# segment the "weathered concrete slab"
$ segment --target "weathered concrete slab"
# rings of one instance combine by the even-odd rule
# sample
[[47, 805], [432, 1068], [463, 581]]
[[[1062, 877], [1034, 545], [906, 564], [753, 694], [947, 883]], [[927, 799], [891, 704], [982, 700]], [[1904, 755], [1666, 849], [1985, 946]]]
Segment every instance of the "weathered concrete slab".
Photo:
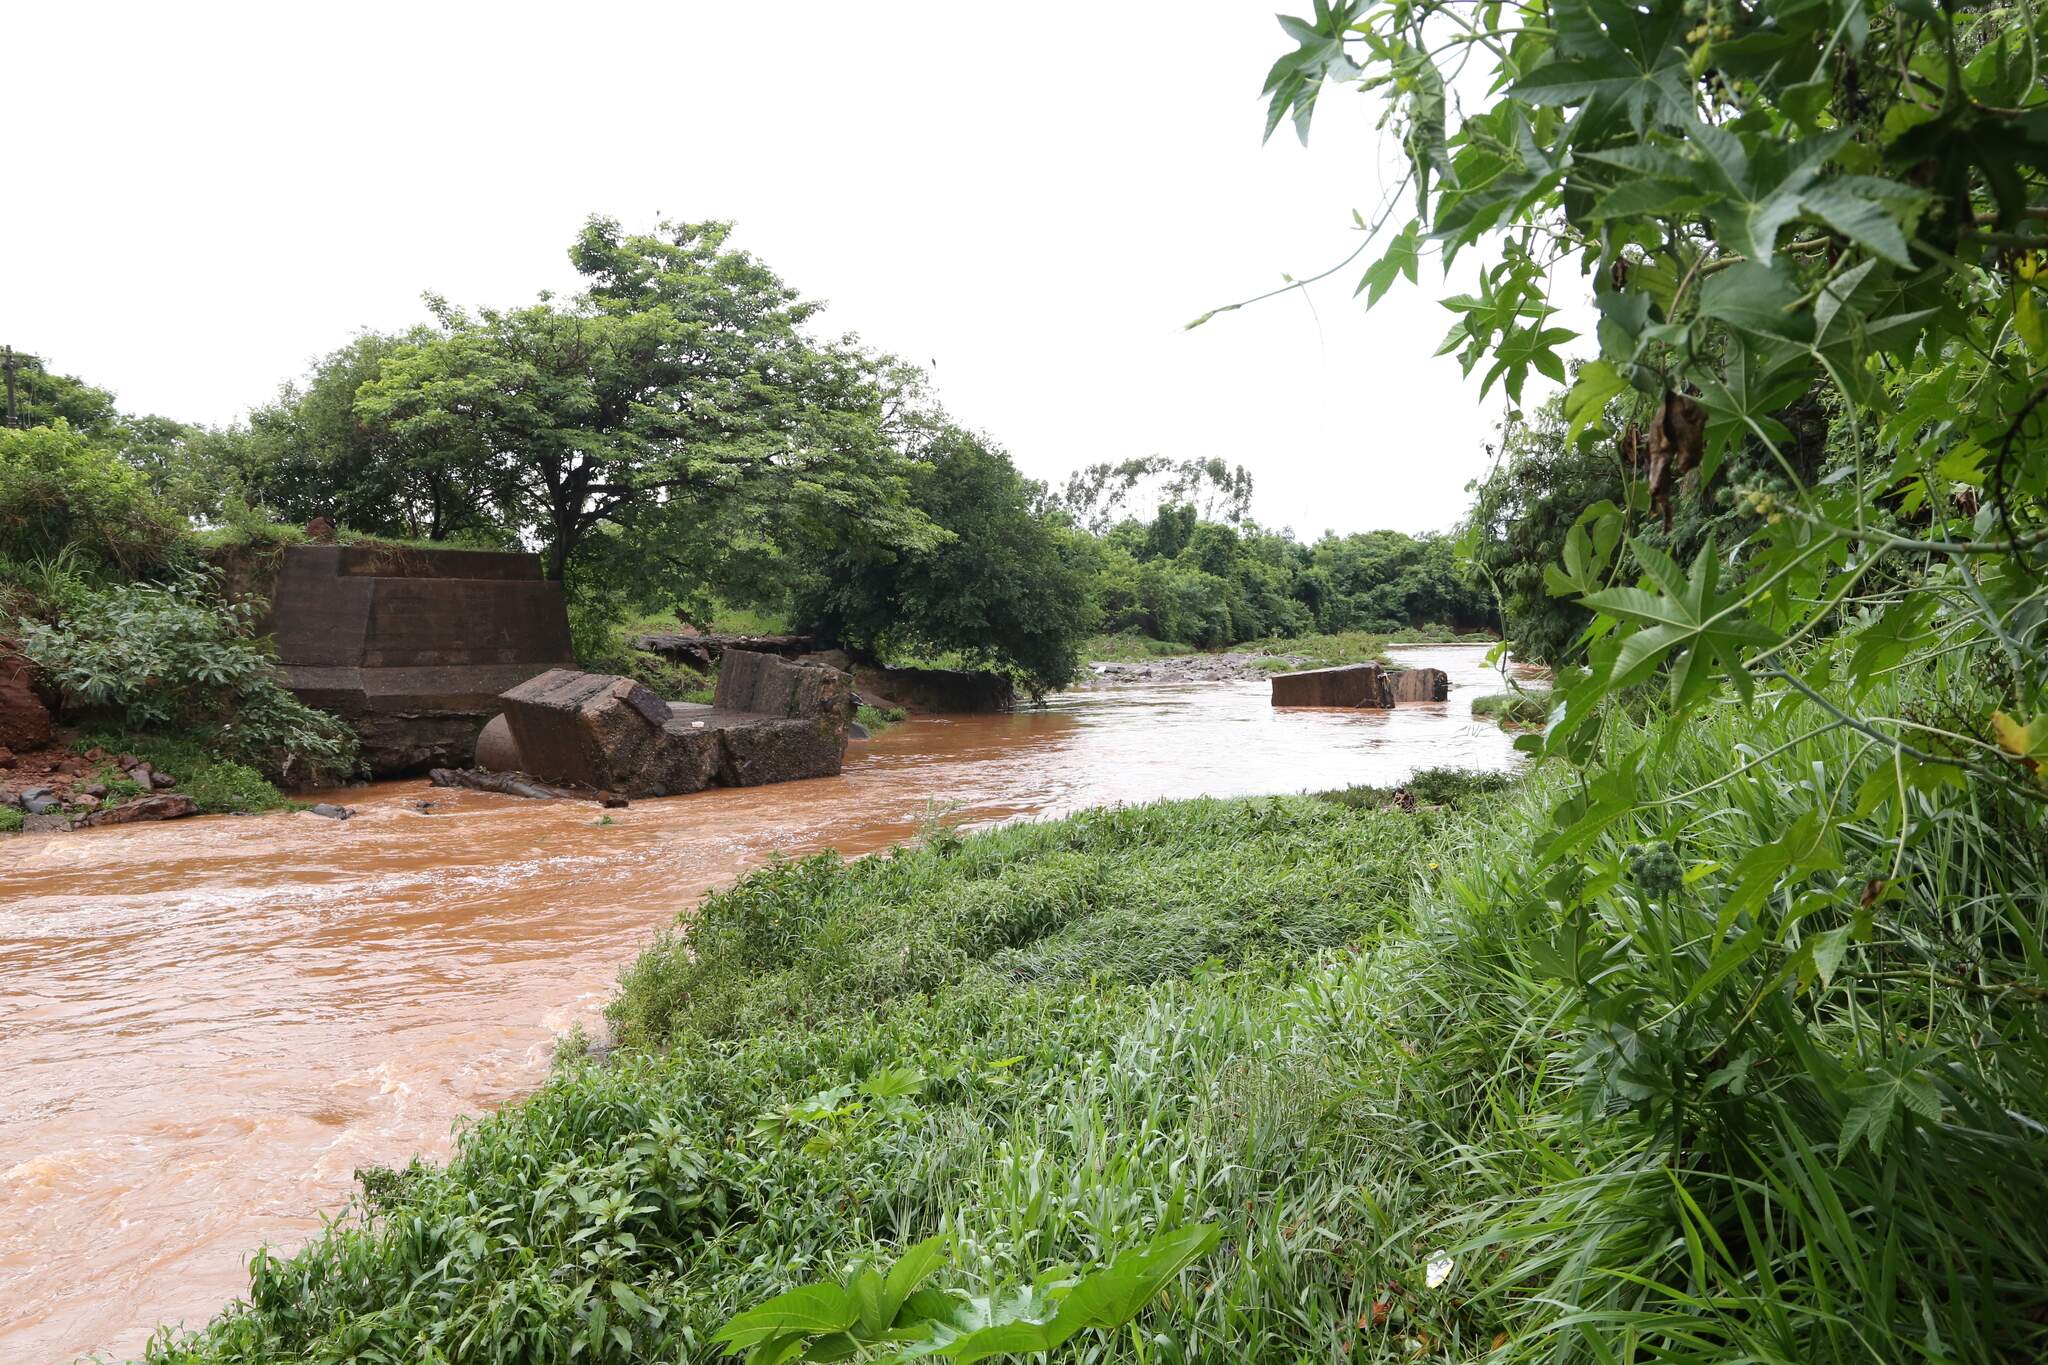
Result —
[[553, 668], [503, 693], [504, 715], [520, 760], [519, 769], [550, 781], [635, 794], [641, 773], [652, 761], [662, 730], [670, 717], [668, 705], [642, 684], [628, 678]]
[[664, 702], [633, 680], [561, 669], [548, 671], [505, 692], [503, 726], [494, 720], [477, 742], [477, 765], [493, 771], [525, 773], [544, 780], [643, 796], [679, 795], [713, 786], [750, 786], [836, 774], [841, 770], [852, 703], [852, 680], [837, 670], [734, 650], [723, 659], [719, 688], [712, 706]]
[[1447, 700], [1449, 689], [1448, 675], [1444, 670], [1425, 667], [1394, 669], [1387, 674], [1393, 703], [1399, 705], [1442, 702]]
[[1384, 708], [1393, 706], [1393, 695], [1384, 671], [1378, 664], [1356, 664], [1272, 675], [1271, 684], [1271, 705], [1278, 707], [1292, 706], [1313, 707]]
[[783, 717], [815, 716], [834, 708], [844, 711], [852, 685], [844, 673], [824, 666], [791, 662], [767, 654], [734, 650], [723, 657], [712, 706], [720, 710]]
[[261, 628], [274, 638], [289, 687], [304, 700], [347, 721], [363, 740], [365, 760], [376, 775], [395, 775], [468, 762], [483, 724], [501, 708], [498, 695], [545, 670], [574, 662], [560, 585], [542, 580], [537, 556], [489, 551], [376, 546], [305, 545], [285, 548], [271, 581], [252, 583], [272, 604]]

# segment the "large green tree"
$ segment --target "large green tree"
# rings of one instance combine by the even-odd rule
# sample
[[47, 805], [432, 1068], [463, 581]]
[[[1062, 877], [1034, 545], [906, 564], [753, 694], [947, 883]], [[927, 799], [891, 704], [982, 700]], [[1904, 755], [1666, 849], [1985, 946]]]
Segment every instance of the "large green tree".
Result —
[[815, 341], [805, 327], [817, 310], [751, 254], [729, 246], [727, 223], [666, 224], [652, 234], [626, 234], [615, 221], [593, 218], [576, 240], [570, 257], [589, 287], [572, 301], [545, 298], [522, 308], [467, 311], [437, 302], [438, 331], [389, 354], [356, 395], [355, 411], [392, 437], [425, 450], [468, 452], [512, 528], [542, 547], [549, 575], [560, 578], [600, 531], [650, 532], [650, 522], [678, 518], [700, 535], [716, 534], [705, 515], [748, 496], [784, 505], [805, 532], [912, 534], [914, 527], [891, 520], [902, 501], [900, 459], [884, 428], [886, 386], [877, 378], [878, 362], [852, 345]]
[[1010, 669], [1033, 691], [1049, 690], [1068, 683], [1079, 669], [1078, 645], [1100, 620], [1085, 570], [1084, 536], [1039, 508], [1044, 489], [1021, 476], [1004, 452], [979, 435], [945, 424], [920, 448], [910, 466], [910, 504], [942, 534], [909, 544], [840, 541], [805, 565], [794, 608], [799, 621], [869, 654], [958, 654], [970, 663]]
[[507, 473], [476, 432], [458, 423], [393, 423], [377, 405], [360, 401], [360, 395], [383, 376], [386, 364], [402, 354], [409, 359], [447, 340], [425, 326], [402, 334], [363, 333], [317, 360], [304, 381], [285, 386], [274, 400], [253, 412], [237, 452], [251, 497], [279, 517], [298, 524], [324, 516], [360, 532], [439, 541], [461, 536], [488, 541], [508, 536], [514, 515]]
[[17, 354], [14, 369], [15, 426], [22, 428], [45, 426], [61, 420], [75, 433], [97, 440], [112, 431], [119, 419], [114, 393], [75, 377], [49, 369], [46, 358], [27, 360]]

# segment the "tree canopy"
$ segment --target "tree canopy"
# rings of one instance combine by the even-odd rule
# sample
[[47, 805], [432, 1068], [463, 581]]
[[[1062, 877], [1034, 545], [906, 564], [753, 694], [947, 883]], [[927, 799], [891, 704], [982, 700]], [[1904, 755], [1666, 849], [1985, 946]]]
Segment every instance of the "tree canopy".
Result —
[[943, 534], [920, 543], [897, 546], [845, 542], [819, 547], [806, 559], [795, 595], [795, 616], [828, 636], [870, 653], [955, 654], [970, 665], [1008, 667], [1036, 692], [1069, 682], [1079, 667], [1079, 642], [1098, 624], [1099, 614], [1084, 570], [1078, 535], [1035, 510], [1043, 490], [1020, 475], [1003, 452], [981, 436], [946, 423], [917, 455], [909, 475], [911, 506]]
[[895, 521], [900, 473], [882, 427], [884, 396], [874, 360], [848, 343], [815, 342], [803, 328], [817, 310], [752, 255], [729, 246], [727, 223], [665, 224], [653, 234], [625, 234], [612, 219], [592, 219], [569, 253], [589, 285], [576, 299], [470, 312], [436, 300], [437, 329], [394, 349], [356, 394], [355, 411], [418, 456], [416, 465], [496, 502], [500, 516], [515, 532], [541, 544], [550, 576], [560, 577], [599, 527], [622, 527], [657, 514], [690, 516], [709, 496], [764, 482], [842, 535], [914, 534], [914, 523]]

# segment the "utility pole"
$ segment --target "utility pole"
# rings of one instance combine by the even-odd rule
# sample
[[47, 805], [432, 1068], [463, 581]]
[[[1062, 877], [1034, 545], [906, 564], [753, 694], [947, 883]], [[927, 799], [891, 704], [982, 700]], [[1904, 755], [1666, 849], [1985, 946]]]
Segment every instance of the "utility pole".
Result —
[[20, 426], [17, 396], [17, 373], [22, 367], [40, 365], [40, 357], [12, 351], [11, 345], [0, 349], [0, 372], [4, 372], [6, 400], [5, 425], [11, 429]]

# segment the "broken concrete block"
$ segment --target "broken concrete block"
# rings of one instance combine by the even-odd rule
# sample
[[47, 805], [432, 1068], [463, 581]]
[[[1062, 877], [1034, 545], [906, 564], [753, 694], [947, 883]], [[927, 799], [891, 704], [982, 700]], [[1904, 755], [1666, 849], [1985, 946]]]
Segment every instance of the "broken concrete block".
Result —
[[714, 705], [668, 704], [631, 679], [555, 668], [503, 693], [505, 713], [485, 726], [475, 749], [478, 769], [639, 796], [677, 795], [717, 785], [750, 786], [839, 773], [852, 709], [851, 679], [836, 670], [731, 648], [724, 653]]
[[791, 662], [769, 654], [729, 649], [723, 653], [713, 704], [715, 710], [788, 718], [817, 716], [837, 708], [842, 714], [850, 708], [851, 682], [844, 673], [828, 667]]
[[669, 706], [634, 679], [562, 669], [551, 669], [503, 693], [506, 723], [520, 759], [520, 769], [554, 782], [647, 794], [642, 776], [654, 756], [664, 726], [670, 718]]
[[1273, 706], [1384, 708], [1393, 705], [1393, 697], [1383, 669], [1378, 664], [1356, 664], [1274, 675], [1271, 680], [1271, 702]]
[[1448, 676], [1443, 670], [1434, 668], [1406, 668], [1392, 671], [1387, 674], [1393, 703], [1398, 705], [1441, 702], [1447, 700], [1449, 689]]

